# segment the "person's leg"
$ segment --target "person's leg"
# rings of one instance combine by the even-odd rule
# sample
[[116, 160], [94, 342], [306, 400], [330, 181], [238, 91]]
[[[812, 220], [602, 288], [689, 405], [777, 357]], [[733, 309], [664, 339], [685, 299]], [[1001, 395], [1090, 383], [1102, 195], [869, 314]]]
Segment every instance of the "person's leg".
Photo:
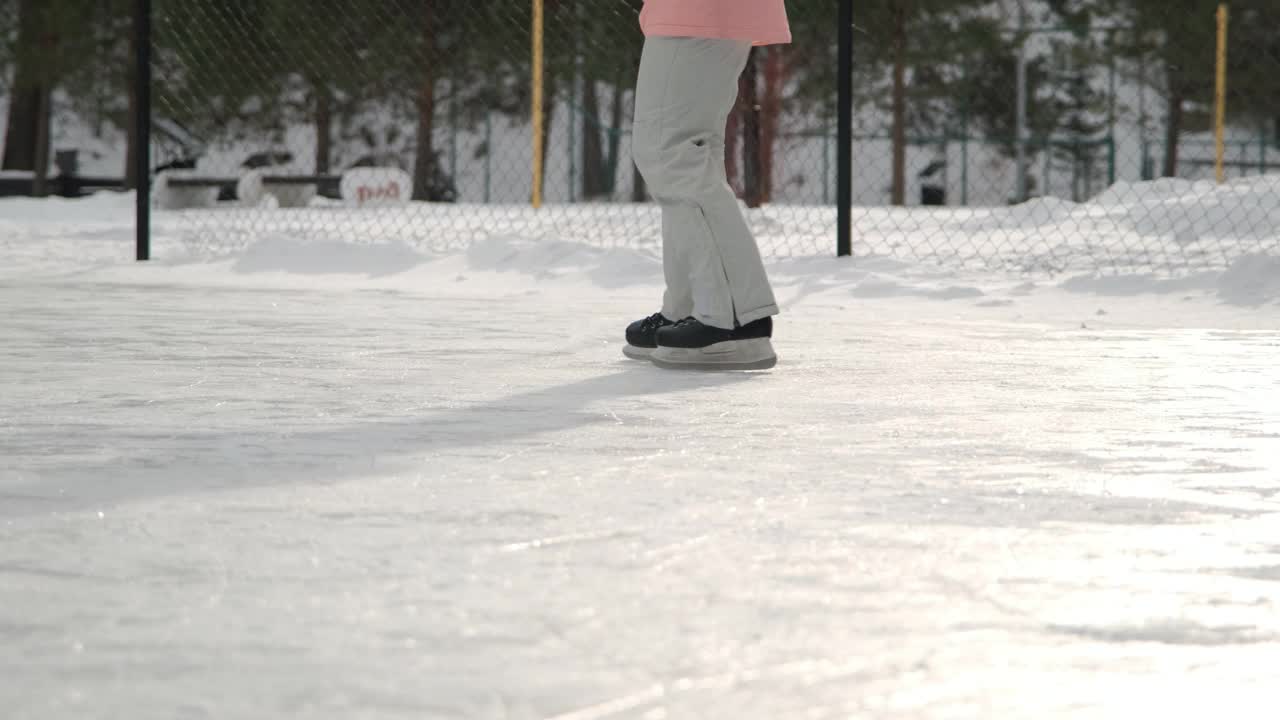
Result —
[[675, 213], [667, 206], [662, 206], [663, 254], [663, 265], [666, 288], [661, 312], [668, 319], [674, 322], [692, 316], [694, 312], [694, 300], [689, 269], [688, 249], [685, 244], [674, 239], [679, 237], [682, 230]]
[[677, 247], [668, 276], [668, 289], [678, 288], [681, 274], [691, 289], [693, 317], [707, 325], [727, 329], [779, 313], [758, 249], [724, 173], [724, 127], [737, 96], [738, 80], [751, 47], [745, 42], [694, 38], [650, 38], [647, 42], [641, 74], [645, 86], [637, 90], [635, 157], [655, 197], [662, 203], [664, 216], [664, 255]]
[[[661, 182], [661, 178], [646, 160], [658, 151], [663, 124], [663, 109], [666, 102], [672, 58], [680, 39], [653, 37], [645, 40], [636, 88], [632, 144], [635, 161], [651, 190], [655, 182]], [[685, 244], [679, 240], [681, 229], [665, 202], [662, 206], [663, 266], [666, 286], [661, 312], [668, 320], [678, 321], [693, 315], [693, 299]]]

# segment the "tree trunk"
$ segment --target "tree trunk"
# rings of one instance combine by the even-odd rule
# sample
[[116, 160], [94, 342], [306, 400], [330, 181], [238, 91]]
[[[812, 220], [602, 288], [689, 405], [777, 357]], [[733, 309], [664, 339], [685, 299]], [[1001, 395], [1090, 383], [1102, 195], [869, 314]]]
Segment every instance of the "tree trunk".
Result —
[[130, 24], [128, 71], [128, 117], [126, 123], [126, 146], [124, 175], [126, 190], [132, 190], [138, 188], [137, 154], [140, 150], [138, 141], [139, 129], [137, 122], [139, 95], [138, 75], [136, 62], [139, 50], [139, 29], [135, 20]]
[[38, 131], [38, 110], [41, 92], [39, 88], [24, 88], [15, 90], [11, 96], [5, 140], [3, 162], [0, 170], [33, 170], [35, 165], [35, 150]]
[[605, 168], [604, 189], [606, 194], [612, 197], [617, 189], [617, 171], [621, 147], [621, 135], [619, 131], [622, 125], [624, 109], [624, 93], [621, 78], [615, 80], [612, 100], [607, 154], [605, 160]]
[[35, 152], [39, 130], [38, 118], [42, 84], [30, 58], [40, 40], [39, 20], [36, 10], [37, 0], [21, 0], [18, 5], [18, 18], [17, 59], [15, 64], [13, 90], [10, 96], [7, 127], [5, 135], [3, 159], [0, 163], [0, 170], [33, 170], [36, 162]]
[[541, 177], [544, 202], [546, 202], [546, 179], [547, 168], [549, 164], [546, 160], [550, 153], [550, 140], [554, 115], [556, 93], [557, 89], [554, 76], [550, 70], [545, 69], [546, 76], [544, 82], [544, 96], [542, 137], [543, 159], [541, 166]]
[[741, 80], [745, 87], [744, 100], [744, 141], [743, 145], [744, 199], [748, 207], [759, 208], [763, 201], [762, 170], [761, 160], [760, 107], [758, 95], [758, 70], [757, 66], [758, 48], [752, 48]]
[[766, 203], [773, 201], [774, 164], [775, 148], [782, 109], [782, 92], [785, 75], [785, 70], [781, 46], [773, 46], [767, 50], [764, 68], [764, 94], [761, 117], [760, 138], [762, 201]]
[[416, 134], [417, 142], [414, 167], [412, 199], [416, 201], [427, 201], [431, 199], [430, 192], [436, 168], [436, 155], [433, 144], [434, 118], [435, 108], [434, 75], [431, 62], [424, 64], [424, 77], [419, 88], [417, 100], [418, 117]]
[[318, 174], [328, 174], [331, 166], [332, 146], [332, 105], [333, 99], [331, 90], [323, 80], [313, 79], [312, 85], [314, 96], [314, 106], [316, 130], [315, 171]]
[[434, 25], [436, 11], [428, 3], [426, 10], [423, 29], [424, 51], [426, 61], [421, 64], [423, 75], [420, 81], [416, 99], [417, 119], [415, 160], [414, 164], [412, 201], [431, 201], [431, 189], [436, 168], [436, 155], [433, 143], [434, 120], [436, 99], [435, 92], [436, 79], [435, 70], [436, 51]]
[[584, 77], [582, 103], [582, 129], [583, 133], [582, 150], [582, 197], [588, 200], [595, 199], [606, 193], [604, 177], [604, 152], [600, 133], [599, 112], [599, 101], [597, 85], [593, 78]]
[[895, 2], [893, 14], [893, 36], [892, 41], [894, 66], [893, 71], [892, 112], [892, 173], [891, 204], [897, 206], [905, 205], [905, 196], [906, 114], [905, 52], [906, 48], [906, 14], [901, 2]]
[[48, 195], [48, 179], [51, 137], [51, 104], [52, 100], [50, 89], [46, 87], [41, 89], [37, 113], [37, 133], [34, 151], [34, 174], [32, 195], [36, 197], [44, 197]]
[[1179, 163], [1179, 141], [1183, 119], [1183, 93], [1180, 85], [1177, 81], [1172, 81], [1169, 88], [1166, 127], [1164, 167], [1163, 165], [1163, 177], [1176, 177]]

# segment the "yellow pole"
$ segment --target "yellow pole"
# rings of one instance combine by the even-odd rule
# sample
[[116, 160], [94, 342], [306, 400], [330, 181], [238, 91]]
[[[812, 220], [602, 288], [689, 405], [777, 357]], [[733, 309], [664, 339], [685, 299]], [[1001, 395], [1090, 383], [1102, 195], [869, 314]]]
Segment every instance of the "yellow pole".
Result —
[[1215, 167], [1217, 183], [1225, 182], [1224, 160], [1225, 156], [1225, 123], [1227, 80], [1227, 50], [1229, 9], [1225, 3], [1219, 5], [1217, 13], [1217, 34], [1215, 98]]
[[533, 136], [533, 163], [532, 206], [536, 209], [541, 207], [543, 199], [544, 127], [544, 46], [544, 0], [533, 0], [532, 57], [532, 114]]

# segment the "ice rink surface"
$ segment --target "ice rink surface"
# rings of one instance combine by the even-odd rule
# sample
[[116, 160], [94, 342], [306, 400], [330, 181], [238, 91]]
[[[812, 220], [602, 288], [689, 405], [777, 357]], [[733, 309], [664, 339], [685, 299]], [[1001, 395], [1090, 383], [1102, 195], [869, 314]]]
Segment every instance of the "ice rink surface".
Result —
[[0, 275], [0, 713], [12, 720], [60, 718], [996, 718], [1275, 717], [1280, 686], [1280, 312], [1274, 300], [1191, 284], [1144, 292], [1116, 282], [973, 281], [886, 264], [796, 260], [770, 263], [784, 309], [775, 340], [782, 363], [771, 373], [675, 374], [621, 358], [620, 327], [654, 309], [660, 274], [654, 259], [600, 250], [550, 258], [516, 244], [484, 244], [468, 253], [421, 259], [405, 249], [359, 249], [321, 266], [288, 267], [289, 246], [265, 244], [239, 257], [201, 263], [11, 263]]

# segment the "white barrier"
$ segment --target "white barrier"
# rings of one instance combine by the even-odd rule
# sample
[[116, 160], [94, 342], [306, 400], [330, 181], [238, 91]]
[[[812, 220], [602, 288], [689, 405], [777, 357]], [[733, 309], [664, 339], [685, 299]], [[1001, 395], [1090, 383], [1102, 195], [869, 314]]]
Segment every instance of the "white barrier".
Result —
[[367, 168], [363, 167], [350, 169], [343, 174], [340, 183], [340, 190], [343, 202], [352, 207], [383, 207], [404, 205], [410, 200], [412, 193], [412, 181], [409, 174], [398, 168]]
[[299, 208], [308, 206], [317, 193], [316, 183], [274, 183], [265, 179], [266, 175], [280, 172], [280, 168], [251, 169], [241, 176], [237, 183], [237, 196], [243, 206], [257, 207], [265, 203], [281, 208]]
[[153, 187], [153, 197], [158, 208], [165, 210], [175, 210], [209, 208], [215, 206], [221, 189], [216, 186], [192, 187], [174, 187], [169, 180], [198, 176], [195, 170], [166, 170], [159, 173], [155, 179]]

